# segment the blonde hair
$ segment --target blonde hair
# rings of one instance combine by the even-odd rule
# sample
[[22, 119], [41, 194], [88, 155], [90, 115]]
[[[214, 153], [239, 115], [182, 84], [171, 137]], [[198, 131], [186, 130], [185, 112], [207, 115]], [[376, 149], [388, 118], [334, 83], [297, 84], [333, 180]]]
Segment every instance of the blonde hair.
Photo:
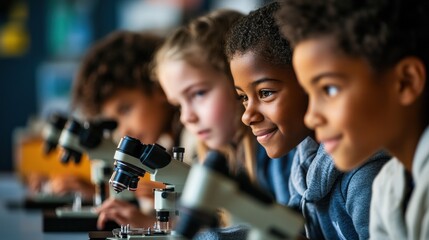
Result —
[[[187, 25], [180, 27], [171, 34], [160, 48], [155, 55], [154, 59], [152, 72], [155, 80], [157, 78], [159, 67], [165, 60], [182, 60], [195, 67], [210, 66], [215, 70], [223, 73], [229, 78], [233, 88], [233, 78], [229, 67], [229, 63], [225, 53], [225, 43], [227, 34], [232, 25], [244, 15], [242, 13], [232, 10], [223, 9], [217, 10], [193, 20]], [[255, 140], [249, 128], [243, 124], [240, 124], [240, 129], [237, 130], [235, 138], [236, 145], [225, 146], [222, 151], [227, 157], [229, 161], [229, 167], [234, 174], [238, 173], [243, 166], [252, 181], [255, 181]], [[204, 159], [209, 149], [204, 143], [200, 142], [197, 151], [198, 159]], [[237, 114], [237, 122], [241, 122], [241, 116], [244, 111], [244, 107]]]

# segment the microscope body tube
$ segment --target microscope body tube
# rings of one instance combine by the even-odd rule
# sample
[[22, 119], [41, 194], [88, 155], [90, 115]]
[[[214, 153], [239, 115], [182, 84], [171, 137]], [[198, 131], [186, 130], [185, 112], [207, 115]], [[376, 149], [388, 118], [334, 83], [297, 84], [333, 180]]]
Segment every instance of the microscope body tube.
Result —
[[[117, 199], [128, 200], [134, 199], [136, 197], [130, 192], [124, 194], [118, 195], [113, 188], [109, 183], [110, 177], [113, 171], [114, 158], [112, 157], [114, 156], [117, 144], [116, 144], [110, 139], [103, 139], [100, 144], [100, 145], [95, 148], [90, 149], [88, 148], [84, 148], [90, 160], [91, 176], [91, 181], [99, 187], [101, 192], [107, 191], [107, 194], [101, 194], [110, 196]], [[102, 196], [100, 200], [95, 200], [97, 205], [102, 204], [100, 203], [107, 198]]]
[[251, 229], [247, 239], [258, 240], [267, 240], [292, 239], [298, 235], [304, 226], [304, 221], [301, 215], [286, 207], [275, 203], [266, 203], [241, 191], [239, 186], [234, 180], [216, 172], [202, 165], [194, 165], [191, 170], [186, 184], [180, 200], [180, 205], [185, 208], [198, 210], [202, 212], [216, 213], [216, 209], [223, 208], [230, 212], [234, 219], [238, 223], [243, 223], [251, 225]]

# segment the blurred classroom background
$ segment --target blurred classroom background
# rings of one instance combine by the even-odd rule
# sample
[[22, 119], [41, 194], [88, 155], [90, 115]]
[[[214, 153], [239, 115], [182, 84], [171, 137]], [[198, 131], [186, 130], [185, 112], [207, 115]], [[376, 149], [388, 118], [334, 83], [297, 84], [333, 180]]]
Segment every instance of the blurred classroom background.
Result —
[[173, 28], [197, 16], [218, 8], [230, 8], [246, 13], [268, 2], [267, 0], [0, 0], [0, 7], [0, 128], [0, 172], [11, 172], [17, 168], [17, 161], [22, 158], [21, 145], [25, 139], [40, 135], [41, 127], [40, 122], [47, 118], [48, 114], [54, 111], [68, 113], [70, 91], [75, 72], [81, 58], [91, 44], [114, 30], [123, 29], [135, 31], [152, 30], [166, 35]]

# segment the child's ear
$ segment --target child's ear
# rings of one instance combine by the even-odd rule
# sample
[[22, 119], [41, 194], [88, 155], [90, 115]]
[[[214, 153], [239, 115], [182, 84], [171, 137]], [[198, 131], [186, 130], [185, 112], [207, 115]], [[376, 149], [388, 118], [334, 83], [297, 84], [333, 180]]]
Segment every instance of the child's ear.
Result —
[[415, 102], [416, 98], [421, 96], [425, 86], [426, 82], [426, 70], [422, 60], [416, 57], [407, 57], [398, 62], [395, 68], [398, 78], [398, 92], [400, 97], [399, 101], [405, 106], [409, 105]]

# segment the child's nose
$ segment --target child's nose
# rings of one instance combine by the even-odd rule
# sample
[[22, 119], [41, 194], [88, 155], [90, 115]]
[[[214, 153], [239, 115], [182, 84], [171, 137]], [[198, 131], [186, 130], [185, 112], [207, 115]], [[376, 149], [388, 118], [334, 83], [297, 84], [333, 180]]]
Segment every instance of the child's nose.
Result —
[[182, 105], [180, 119], [183, 124], [188, 123], [195, 123], [198, 119], [197, 115], [195, 113], [191, 107], [183, 107]]
[[253, 123], [260, 121], [263, 117], [262, 116], [257, 110], [257, 106], [249, 101], [242, 116], [242, 121], [245, 125], [249, 126]]
[[314, 129], [319, 126], [323, 123], [323, 119], [317, 108], [314, 103], [313, 104], [310, 100], [307, 111], [304, 117], [304, 122], [307, 127], [311, 129]]

